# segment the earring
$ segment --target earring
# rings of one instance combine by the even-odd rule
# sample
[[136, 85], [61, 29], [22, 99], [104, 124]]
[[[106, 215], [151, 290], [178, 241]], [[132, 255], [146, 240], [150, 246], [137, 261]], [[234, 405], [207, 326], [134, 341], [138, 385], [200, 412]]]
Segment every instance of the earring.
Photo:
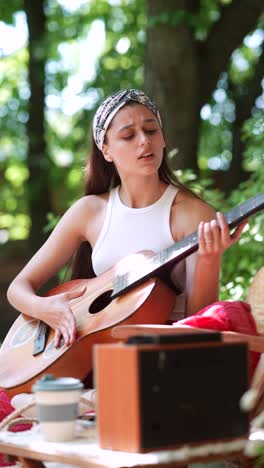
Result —
[[107, 160], [107, 162], [111, 163], [112, 161], [113, 160], [109, 157], [105, 159]]

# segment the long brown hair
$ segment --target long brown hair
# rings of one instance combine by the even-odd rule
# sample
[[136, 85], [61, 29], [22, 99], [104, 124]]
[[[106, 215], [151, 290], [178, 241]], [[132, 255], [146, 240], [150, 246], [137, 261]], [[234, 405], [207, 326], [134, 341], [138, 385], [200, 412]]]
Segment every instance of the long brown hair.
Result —
[[[90, 156], [88, 159], [85, 170], [85, 195], [98, 195], [108, 192], [113, 188], [119, 185], [121, 181], [114, 164], [106, 161], [102, 153], [96, 144], [92, 134], [91, 141], [92, 142]], [[92, 265], [91, 257], [92, 251], [91, 245], [88, 241], [84, 241], [77, 250], [72, 263], [71, 272], [71, 279], [82, 278], [90, 278], [95, 276]], [[163, 159], [158, 172], [160, 179], [167, 184], [171, 184], [181, 189], [194, 195], [192, 191], [180, 182], [169, 166], [167, 150], [164, 147], [163, 154]], [[125, 105], [131, 105], [135, 104], [134, 102], [130, 102]]]

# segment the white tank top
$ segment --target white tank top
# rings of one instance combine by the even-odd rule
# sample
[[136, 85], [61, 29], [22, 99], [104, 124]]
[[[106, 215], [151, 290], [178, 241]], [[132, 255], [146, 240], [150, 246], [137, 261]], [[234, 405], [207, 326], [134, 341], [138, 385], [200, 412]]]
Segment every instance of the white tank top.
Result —
[[[172, 185], [168, 185], [162, 196], [152, 205], [142, 208], [130, 208], [123, 204], [119, 196], [119, 187], [112, 189], [109, 195], [109, 199], [105, 218], [102, 229], [92, 252], [92, 262], [94, 271], [97, 276], [106, 271], [117, 263], [121, 259], [131, 254], [144, 250], [150, 250], [156, 253], [169, 246], [175, 242], [172, 236], [170, 228], [170, 213], [172, 204], [179, 190], [178, 188]], [[185, 262], [181, 262], [174, 271], [173, 277], [183, 288], [185, 285]], [[184, 311], [184, 304], [182, 293], [177, 299], [177, 306], [171, 318], [176, 320], [183, 317]]]

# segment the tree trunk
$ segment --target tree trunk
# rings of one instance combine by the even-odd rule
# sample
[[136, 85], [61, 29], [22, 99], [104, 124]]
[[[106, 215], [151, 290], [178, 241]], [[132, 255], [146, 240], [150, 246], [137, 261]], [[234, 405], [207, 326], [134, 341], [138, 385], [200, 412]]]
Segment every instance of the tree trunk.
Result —
[[45, 85], [46, 45], [45, 15], [44, 8], [45, 0], [24, 0], [24, 6], [27, 19], [29, 38], [29, 85], [30, 89], [29, 110], [29, 118], [27, 124], [28, 150], [27, 159], [29, 172], [28, 189], [28, 197], [29, 211], [31, 219], [31, 229], [29, 239], [29, 250], [33, 253], [40, 247], [45, 240], [46, 236], [43, 231], [43, 228], [47, 222], [46, 215], [51, 210], [51, 206], [48, 183], [49, 179], [49, 168], [50, 164], [48, 158], [45, 137], [45, 119], [44, 115], [45, 107]]
[[186, 8], [186, 1], [164, 0], [147, 0], [147, 14], [149, 21], [154, 21], [154, 25], [148, 25], [147, 32], [145, 66], [145, 89], [157, 103], [160, 109], [165, 129], [165, 134], [168, 150], [176, 149], [176, 153], [172, 158], [172, 165], [174, 169], [189, 167], [197, 172], [197, 148], [199, 124], [199, 73], [197, 61], [196, 46], [191, 30], [187, 25], [181, 24], [176, 27], [159, 21], [158, 17], [164, 13]]

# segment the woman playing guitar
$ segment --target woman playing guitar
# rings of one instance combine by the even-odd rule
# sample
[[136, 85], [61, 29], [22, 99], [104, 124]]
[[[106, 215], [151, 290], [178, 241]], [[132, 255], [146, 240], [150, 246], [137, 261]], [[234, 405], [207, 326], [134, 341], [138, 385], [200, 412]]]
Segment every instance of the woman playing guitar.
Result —
[[[74, 256], [72, 278], [90, 278], [94, 276], [101, 277], [117, 264], [119, 269], [125, 269], [127, 257], [130, 262], [136, 252], [145, 251], [137, 257], [137, 270], [141, 268], [140, 257], [143, 269], [148, 258], [194, 232], [198, 231], [198, 250], [175, 266], [172, 273], [173, 282], [180, 286], [181, 293], [177, 297], [176, 303], [168, 318], [173, 321], [195, 313], [218, 299], [219, 277], [222, 253], [238, 240], [245, 225], [245, 221], [230, 235], [228, 224], [223, 216], [181, 184], [169, 168], [164, 134], [159, 110], [146, 94], [138, 90], [120, 91], [104, 100], [96, 112], [93, 123], [92, 149], [85, 172], [86, 178], [86, 194], [72, 205], [59, 222], [45, 243], [12, 282], [8, 290], [8, 298], [11, 304], [24, 315], [45, 322], [54, 333], [53, 347], [58, 349], [63, 341], [65, 347], [71, 347], [78, 339], [78, 325], [71, 303], [81, 301], [88, 295], [86, 286], [77, 286], [42, 298], [37, 291]], [[98, 305], [95, 300], [88, 309], [93, 314], [98, 311]], [[147, 322], [153, 323], [152, 308], [148, 313]]]
[[[92, 277], [92, 269], [98, 276], [114, 265], [123, 257], [142, 250], [158, 251], [198, 229], [199, 250], [184, 261], [185, 265], [177, 265], [175, 275], [184, 292], [184, 307], [179, 311], [183, 316], [193, 314], [217, 299], [222, 252], [238, 240], [245, 224], [241, 224], [231, 236], [224, 216], [193, 194], [179, 182], [168, 166], [165, 138], [160, 115], [157, 106], [141, 91], [131, 89], [118, 92], [104, 101], [98, 109], [94, 118], [92, 148], [86, 169], [86, 195], [73, 204], [61, 219], [45, 243], [13, 281], [8, 290], [8, 299], [17, 310], [47, 323], [55, 332], [55, 346], [59, 346], [61, 337], [70, 346], [76, 338], [76, 322], [69, 301], [85, 294], [85, 287], [48, 297], [40, 297], [36, 292], [51, 277], [75, 254], [74, 277]], [[90, 245], [93, 257], [84, 254]]]

